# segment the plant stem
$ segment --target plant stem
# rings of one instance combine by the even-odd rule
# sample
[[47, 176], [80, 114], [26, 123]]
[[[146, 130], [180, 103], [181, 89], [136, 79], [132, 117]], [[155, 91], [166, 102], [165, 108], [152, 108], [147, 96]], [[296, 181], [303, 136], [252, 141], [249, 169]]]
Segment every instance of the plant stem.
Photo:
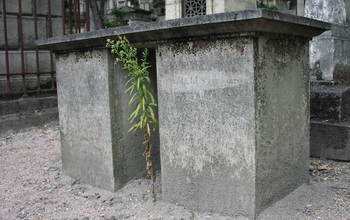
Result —
[[152, 155], [152, 151], [151, 138], [149, 133], [148, 133], [146, 129], [144, 132], [144, 140], [145, 150], [144, 154], [145, 154], [146, 161], [147, 177], [151, 179], [152, 185], [152, 198], [154, 202], [156, 200], [155, 189], [155, 180], [156, 178], [154, 173]]

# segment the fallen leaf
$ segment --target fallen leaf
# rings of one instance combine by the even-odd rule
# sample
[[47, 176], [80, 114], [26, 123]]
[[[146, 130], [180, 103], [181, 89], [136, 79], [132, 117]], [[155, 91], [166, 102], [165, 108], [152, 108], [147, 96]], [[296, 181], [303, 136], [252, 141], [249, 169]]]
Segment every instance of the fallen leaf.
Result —
[[196, 215], [192, 214], [189, 219], [190, 220], [195, 220], [195, 216]]
[[140, 203], [143, 204], [147, 203], [148, 200], [141, 200]]

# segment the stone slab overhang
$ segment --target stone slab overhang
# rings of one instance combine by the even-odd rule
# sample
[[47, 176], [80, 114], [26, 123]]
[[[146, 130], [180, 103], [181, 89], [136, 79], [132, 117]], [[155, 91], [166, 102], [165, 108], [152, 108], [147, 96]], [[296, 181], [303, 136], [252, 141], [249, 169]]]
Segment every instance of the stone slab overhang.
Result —
[[270, 33], [311, 38], [320, 34], [327, 30], [331, 29], [331, 24], [324, 22], [307, 18], [281, 13], [277, 11], [261, 9], [249, 10], [234, 12], [216, 14], [156, 22], [152, 23], [136, 24], [84, 33], [55, 37], [43, 40], [35, 41], [40, 49], [51, 49], [55, 51], [73, 50], [83, 48], [100, 47], [105, 45], [107, 39], [120, 35], [125, 35], [132, 43], [137, 43], [141, 46], [147, 46], [151, 47], [162, 41], [181, 39], [210, 37], [217, 36], [249, 34], [250, 33]]

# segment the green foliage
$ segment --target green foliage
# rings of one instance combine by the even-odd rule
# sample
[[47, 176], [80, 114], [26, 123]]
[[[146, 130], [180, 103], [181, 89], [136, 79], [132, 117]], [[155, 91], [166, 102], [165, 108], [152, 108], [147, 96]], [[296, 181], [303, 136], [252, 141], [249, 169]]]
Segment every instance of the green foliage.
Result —
[[[115, 7], [111, 9], [111, 13], [113, 16], [114, 17], [110, 20], [105, 21], [104, 24], [105, 28], [109, 28], [114, 27], [123, 26], [128, 24], [126, 20], [125, 21], [125, 17], [128, 13], [130, 9], [130, 7], [125, 7], [117, 8], [119, 7]], [[130, 4], [131, 2], [132, 7], [136, 7], [139, 6], [139, 0], [129, 0]]]
[[152, 91], [150, 75], [148, 70], [150, 67], [147, 61], [148, 51], [147, 49], [143, 50], [140, 60], [138, 57], [138, 52], [136, 48], [132, 46], [126, 37], [119, 37], [117, 41], [111, 40], [107, 40], [107, 47], [110, 48], [112, 53], [116, 55], [116, 61], [122, 63], [122, 68], [127, 71], [126, 93], [130, 94], [130, 99], [129, 104], [135, 104], [135, 108], [129, 117], [129, 121], [133, 124], [129, 131], [137, 130], [138, 129], [143, 130], [150, 136], [151, 132], [157, 125], [157, 120], [155, 114], [155, 109], [157, 104]]
[[139, 0], [130, 0], [130, 3], [134, 6], [139, 6]]
[[104, 25], [107, 29], [108, 28], [114, 27], [127, 25], [127, 21], [124, 18], [124, 16], [128, 13], [122, 8], [116, 8], [116, 7], [111, 10], [111, 13], [113, 16], [112, 20], [105, 21]]
[[257, 0], [257, 7], [259, 8], [263, 8], [277, 10], [277, 7], [275, 6], [270, 6], [267, 2], [266, 4], [264, 0]]
[[113, 19], [114, 20], [109, 20], [104, 22], [104, 27], [107, 28], [111, 28], [121, 26], [123, 26], [127, 25], [127, 22], [123, 20], [119, 20]]
[[127, 13], [126, 11], [121, 8], [116, 8], [116, 7], [112, 9], [111, 12], [115, 17], [119, 18], [123, 18]]

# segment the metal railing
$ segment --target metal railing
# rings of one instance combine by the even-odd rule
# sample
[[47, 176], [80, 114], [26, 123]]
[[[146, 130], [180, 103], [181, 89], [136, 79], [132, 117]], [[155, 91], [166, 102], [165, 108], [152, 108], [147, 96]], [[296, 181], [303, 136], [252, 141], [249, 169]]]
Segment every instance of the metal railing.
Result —
[[89, 1], [87, 0], [82, 1], [80, 0], [64, 0], [65, 4], [64, 5], [65, 7], [63, 11], [63, 24], [64, 32], [65, 34], [69, 34], [85, 32], [89, 32], [90, 30], [90, 18]]
[[0, 39], [0, 99], [16, 98], [26, 95], [49, 93], [56, 93], [56, 73], [54, 61], [54, 54], [50, 51], [39, 50], [35, 45], [34, 41], [39, 39], [68, 34], [90, 31], [90, 18], [88, 0], [34, 0], [30, 1], [14, 0], [0, 0], [0, 17], [0, 34], [3, 35]]

